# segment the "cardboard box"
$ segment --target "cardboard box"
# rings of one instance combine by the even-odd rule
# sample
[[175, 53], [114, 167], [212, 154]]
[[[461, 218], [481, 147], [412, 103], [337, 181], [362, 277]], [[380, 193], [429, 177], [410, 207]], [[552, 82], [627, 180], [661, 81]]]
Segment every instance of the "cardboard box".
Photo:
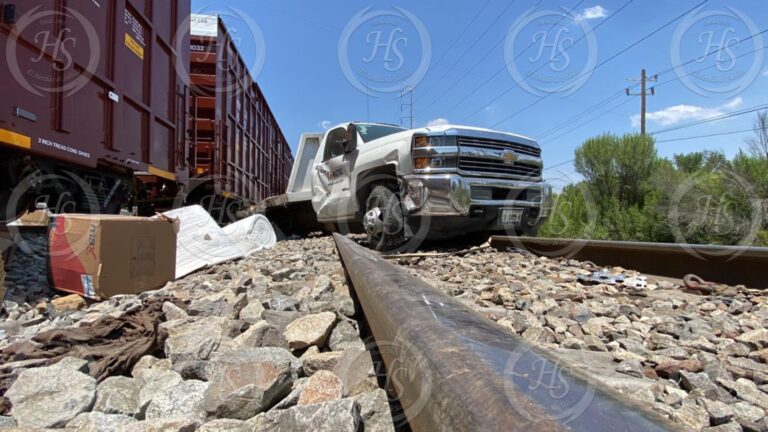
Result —
[[52, 219], [49, 235], [50, 269], [54, 286], [58, 290], [78, 294], [92, 299], [103, 300], [119, 294], [135, 294], [159, 288], [174, 278], [176, 257], [176, 226], [173, 221], [125, 216], [97, 215], [56, 215]]

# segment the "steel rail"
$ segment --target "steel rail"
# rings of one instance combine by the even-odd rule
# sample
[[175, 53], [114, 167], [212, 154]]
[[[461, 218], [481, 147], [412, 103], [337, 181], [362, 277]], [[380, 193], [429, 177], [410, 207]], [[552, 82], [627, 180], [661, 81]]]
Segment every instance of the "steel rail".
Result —
[[413, 431], [561, 431], [648, 431], [677, 430], [669, 422], [618, 396], [553, 356], [540, 351], [463, 304], [385, 260], [375, 253], [338, 234], [334, 236], [344, 267], [384, 361], [388, 375]]
[[768, 248], [760, 247], [701, 245], [660, 243], [557, 239], [495, 236], [491, 240], [491, 245], [498, 250], [511, 247], [529, 251], [535, 254], [550, 257], [561, 257], [593, 262], [601, 266], [618, 266], [648, 274], [681, 279], [688, 274], [694, 274], [708, 281], [731, 285], [742, 285], [752, 288], [768, 288], [768, 275], [764, 270], [768, 265]]

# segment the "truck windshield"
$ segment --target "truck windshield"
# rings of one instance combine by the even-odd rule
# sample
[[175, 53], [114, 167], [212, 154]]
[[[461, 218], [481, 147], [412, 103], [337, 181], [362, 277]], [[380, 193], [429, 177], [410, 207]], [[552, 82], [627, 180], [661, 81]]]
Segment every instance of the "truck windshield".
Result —
[[408, 129], [393, 126], [374, 124], [356, 124], [357, 129], [364, 142], [369, 142], [386, 136], [405, 131]]

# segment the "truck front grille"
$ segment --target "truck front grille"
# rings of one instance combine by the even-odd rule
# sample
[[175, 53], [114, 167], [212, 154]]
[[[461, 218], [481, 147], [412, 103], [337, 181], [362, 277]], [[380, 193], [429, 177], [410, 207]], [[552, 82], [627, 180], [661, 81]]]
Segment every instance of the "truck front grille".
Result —
[[465, 137], [459, 137], [459, 146], [466, 146], [502, 150], [513, 150], [519, 153], [537, 157], [541, 157], [541, 149], [537, 147], [533, 147], [522, 144], [504, 141], [483, 138]]
[[[459, 156], [458, 169], [469, 174], [486, 175], [505, 177], [531, 181], [538, 180], [542, 174], [542, 167], [519, 161], [512, 163], [506, 161], [498, 157], [481, 157], [469, 154], [471, 149], [486, 149], [507, 151], [511, 150], [520, 155], [532, 156], [540, 158], [542, 149], [517, 143], [481, 138], [458, 137], [460, 158]], [[462, 154], [462, 150], [468, 151]]]
[[509, 164], [501, 160], [493, 160], [481, 158], [469, 157], [461, 157], [459, 161], [459, 170], [490, 174], [501, 174], [524, 178], [539, 178], [542, 172], [541, 168], [519, 163]]

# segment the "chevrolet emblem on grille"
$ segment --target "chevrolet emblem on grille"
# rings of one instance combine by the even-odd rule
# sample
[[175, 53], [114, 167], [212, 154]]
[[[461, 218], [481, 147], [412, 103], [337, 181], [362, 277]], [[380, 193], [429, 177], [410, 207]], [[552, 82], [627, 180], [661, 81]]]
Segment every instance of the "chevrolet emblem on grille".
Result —
[[510, 164], [517, 162], [519, 160], [519, 156], [513, 151], [506, 151], [502, 153], [501, 159]]

